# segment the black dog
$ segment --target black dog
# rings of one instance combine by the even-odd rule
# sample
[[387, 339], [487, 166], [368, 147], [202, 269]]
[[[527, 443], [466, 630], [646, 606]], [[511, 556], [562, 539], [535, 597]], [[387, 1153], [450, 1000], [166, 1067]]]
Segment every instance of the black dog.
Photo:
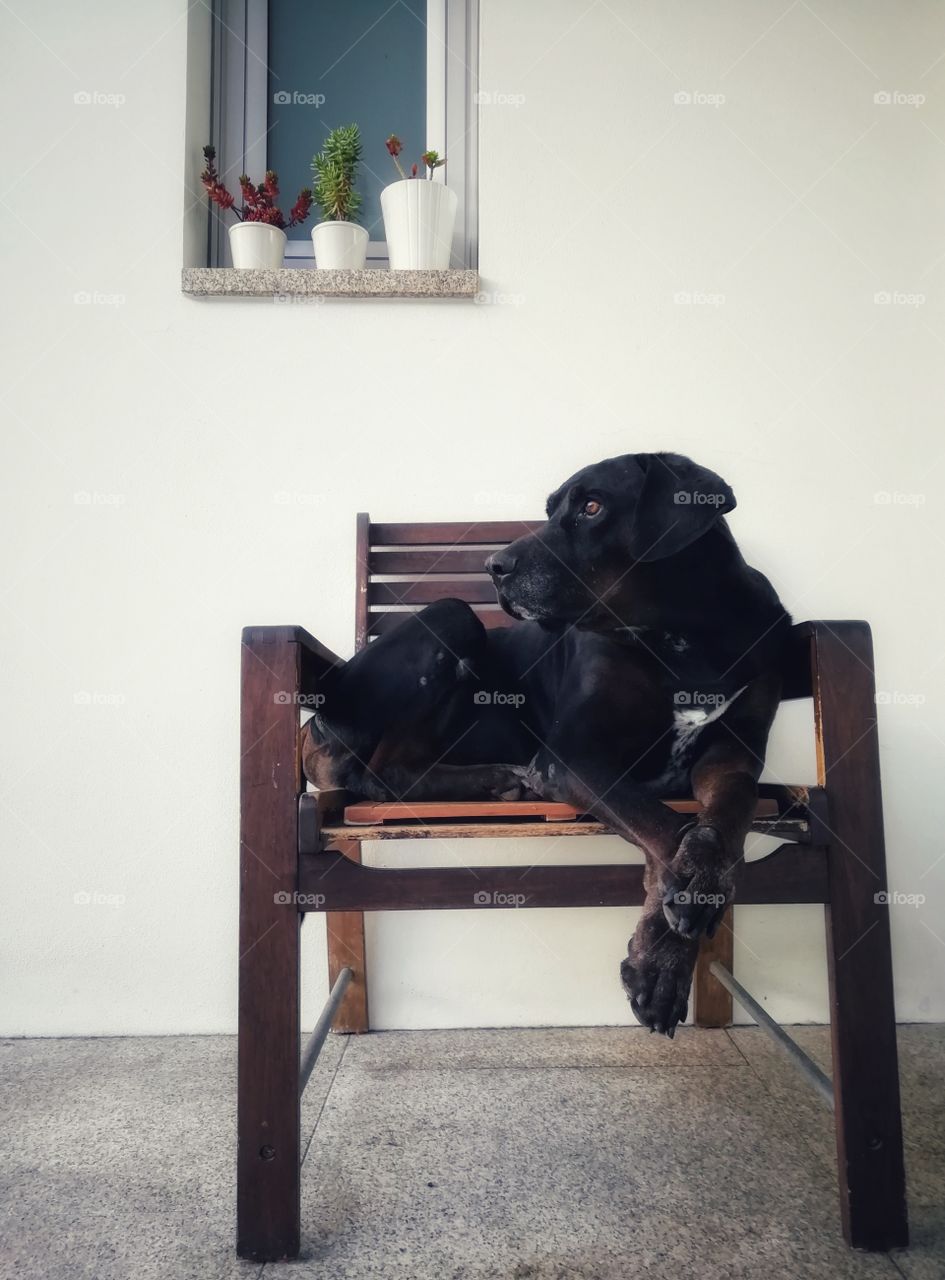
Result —
[[[488, 559], [500, 604], [522, 624], [487, 632], [466, 603], [444, 599], [413, 615], [330, 675], [324, 687], [324, 704], [305, 733], [305, 772], [318, 786], [340, 786], [371, 799], [515, 798], [532, 793], [566, 802], [608, 823], [646, 854], [646, 903], [620, 972], [635, 1015], [643, 1024], [671, 1036], [685, 1015], [700, 933], [715, 930], [732, 895], [733, 877], [753, 815], [767, 738], [780, 695], [780, 674], [790, 619], [767, 580], [744, 562], [723, 517], [736, 503], [723, 479], [677, 454], [630, 454], [589, 466], [568, 480], [547, 501], [547, 523]], [[659, 801], [693, 795], [703, 806], [696, 822], [678, 815]]]

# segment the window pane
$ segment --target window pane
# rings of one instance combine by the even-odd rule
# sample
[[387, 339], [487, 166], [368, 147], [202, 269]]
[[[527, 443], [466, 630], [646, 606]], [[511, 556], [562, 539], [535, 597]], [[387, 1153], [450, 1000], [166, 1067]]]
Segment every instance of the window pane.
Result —
[[[363, 152], [357, 187], [364, 198], [358, 221], [369, 230], [371, 240], [385, 239], [378, 193], [398, 176], [383, 142], [393, 132], [402, 138], [411, 163], [426, 147], [426, 0], [269, 0], [268, 166], [278, 173], [285, 208], [290, 205], [300, 187], [312, 185], [311, 161], [330, 129], [356, 121], [361, 128]], [[288, 233], [291, 239], [308, 240], [312, 219]]]

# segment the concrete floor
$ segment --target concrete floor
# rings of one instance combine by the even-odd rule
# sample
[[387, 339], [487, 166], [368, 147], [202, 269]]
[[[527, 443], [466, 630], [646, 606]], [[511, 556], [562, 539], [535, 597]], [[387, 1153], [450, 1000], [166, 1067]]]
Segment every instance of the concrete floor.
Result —
[[[0, 1107], [4, 1114], [0, 1184], [0, 1277], [60, 1280], [133, 1280], [275, 1276], [431, 1280], [607, 1280], [631, 1276], [842, 1280], [846, 1277], [945, 1278], [945, 1026], [907, 1026], [900, 1030], [913, 1248], [893, 1255], [859, 1255], [846, 1250], [839, 1233], [831, 1123], [827, 1113], [756, 1028], [714, 1032], [681, 1029], [674, 1044], [635, 1029], [416, 1032], [329, 1039], [303, 1102], [303, 1255], [291, 1268], [240, 1263], [233, 1257], [235, 1041], [223, 1037], [0, 1041]], [[802, 1028], [796, 1037], [826, 1065], [827, 1033], [821, 1028]]]

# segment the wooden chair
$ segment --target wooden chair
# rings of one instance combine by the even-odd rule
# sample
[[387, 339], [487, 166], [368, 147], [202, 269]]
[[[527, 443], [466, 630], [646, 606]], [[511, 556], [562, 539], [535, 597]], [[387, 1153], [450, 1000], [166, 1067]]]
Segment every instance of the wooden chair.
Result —
[[[306, 793], [299, 762], [300, 709], [316, 704], [321, 675], [339, 659], [299, 626], [246, 627], [242, 636], [238, 1139], [238, 1254], [258, 1261], [296, 1257], [300, 1238], [300, 1093], [332, 1018], [337, 1031], [368, 1031], [363, 911], [469, 908], [485, 892], [491, 906], [503, 906], [503, 894], [526, 895], [525, 906], [641, 905], [643, 868], [637, 864], [475, 868], [372, 869], [359, 862], [362, 841], [395, 838], [609, 835], [605, 825], [552, 806], [465, 805], [388, 807], [385, 813], [348, 810], [339, 793]], [[908, 1243], [883, 828], [870, 630], [864, 621], [802, 622], [785, 679], [785, 696], [814, 698], [818, 773], [817, 786], [763, 787], [754, 828], [783, 841], [773, 853], [738, 869], [737, 903], [824, 903], [828, 957], [834, 1082], [829, 1082], [732, 977], [732, 918], [702, 950], [694, 984], [694, 1019], [698, 1026], [721, 1026], [731, 1021], [731, 992], [779, 1037], [834, 1109], [843, 1231], [851, 1246], [878, 1251]], [[356, 646], [360, 648], [398, 622], [404, 606], [414, 609], [446, 595], [466, 599], [488, 626], [516, 625], [499, 608], [482, 563], [487, 555], [537, 525], [526, 522], [372, 524], [364, 513], [357, 522]], [[332, 994], [304, 1057], [300, 1059], [299, 966], [300, 916], [307, 910], [327, 913]]]

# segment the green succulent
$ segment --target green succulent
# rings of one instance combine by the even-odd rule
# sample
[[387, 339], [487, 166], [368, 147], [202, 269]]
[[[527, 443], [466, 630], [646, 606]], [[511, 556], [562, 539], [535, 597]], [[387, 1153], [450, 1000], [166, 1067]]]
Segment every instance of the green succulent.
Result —
[[315, 177], [313, 188], [314, 203], [320, 208], [323, 221], [354, 221], [362, 202], [362, 197], [354, 188], [356, 168], [361, 159], [362, 147], [359, 126], [354, 123], [334, 129], [326, 138], [322, 151], [313, 157], [312, 166]]

